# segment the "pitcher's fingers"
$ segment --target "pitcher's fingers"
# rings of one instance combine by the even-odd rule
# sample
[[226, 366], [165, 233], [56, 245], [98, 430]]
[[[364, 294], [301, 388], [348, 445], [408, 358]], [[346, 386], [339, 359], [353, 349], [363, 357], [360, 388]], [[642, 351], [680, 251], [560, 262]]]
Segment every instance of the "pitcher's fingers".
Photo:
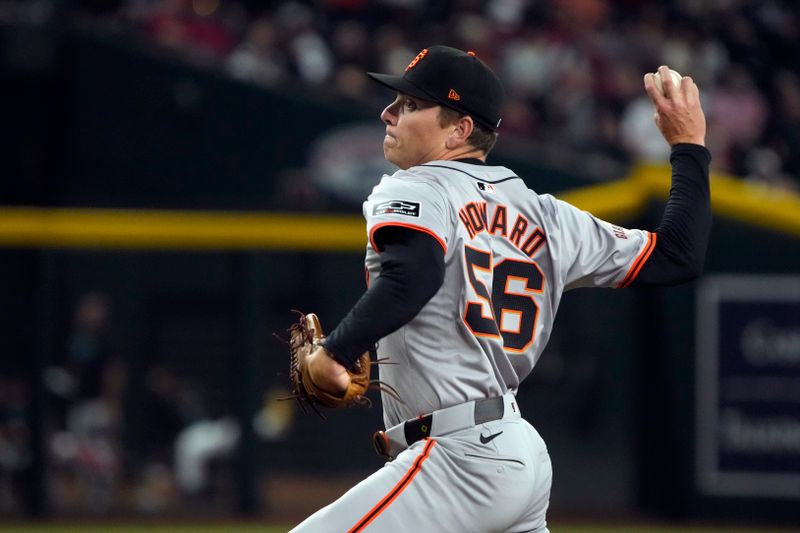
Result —
[[645, 89], [652, 102], [656, 105], [657, 109], [664, 102], [665, 98], [658, 89], [655, 83], [654, 73], [646, 73], [643, 78], [644, 84]]
[[685, 76], [682, 81], [682, 89], [685, 85], [685, 94], [691, 99], [695, 99], [699, 100], [699, 88], [690, 76]]
[[661, 76], [662, 85], [667, 99], [673, 99], [680, 93], [680, 89], [674, 84], [670, 70], [668, 66], [663, 65], [658, 68], [658, 70]]

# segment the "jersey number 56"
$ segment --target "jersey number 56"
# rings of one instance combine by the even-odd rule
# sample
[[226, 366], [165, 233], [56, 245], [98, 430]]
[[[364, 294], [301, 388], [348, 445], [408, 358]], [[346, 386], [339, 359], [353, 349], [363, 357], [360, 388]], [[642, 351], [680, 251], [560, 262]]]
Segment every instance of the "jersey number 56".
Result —
[[[468, 301], [463, 316], [464, 322], [474, 335], [489, 338], [501, 339], [504, 349], [509, 352], [523, 352], [529, 349], [534, 340], [539, 309], [532, 295], [542, 293], [544, 289], [544, 276], [538, 265], [532, 261], [523, 261], [505, 258], [493, 266], [493, 253], [465, 246], [465, 261], [469, 281], [479, 301]], [[477, 271], [484, 272], [491, 276], [491, 295], [484, 283], [478, 279]]]

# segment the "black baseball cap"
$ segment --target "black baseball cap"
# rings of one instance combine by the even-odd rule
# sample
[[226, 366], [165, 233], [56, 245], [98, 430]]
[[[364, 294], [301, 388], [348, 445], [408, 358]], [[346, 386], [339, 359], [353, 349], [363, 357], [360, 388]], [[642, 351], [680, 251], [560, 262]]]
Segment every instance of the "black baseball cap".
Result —
[[376, 81], [393, 90], [424, 100], [432, 101], [470, 116], [475, 120], [492, 131], [496, 130], [501, 120], [501, 111], [504, 99], [504, 90], [501, 82], [494, 72], [472, 52], [466, 52], [447, 46], [435, 45], [424, 49], [411, 61], [402, 76], [369, 72], [366, 74]]

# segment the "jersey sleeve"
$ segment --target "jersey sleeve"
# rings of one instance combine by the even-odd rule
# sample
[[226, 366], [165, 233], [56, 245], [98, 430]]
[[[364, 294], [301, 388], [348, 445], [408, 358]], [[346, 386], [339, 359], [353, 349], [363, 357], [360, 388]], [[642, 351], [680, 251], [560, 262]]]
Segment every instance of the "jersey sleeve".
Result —
[[367, 232], [373, 249], [379, 251], [374, 238], [377, 230], [387, 226], [396, 226], [409, 228], [424, 232], [435, 238], [446, 253], [448, 237], [448, 225], [447, 206], [442, 193], [435, 185], [411, 173], [401, 171], [391, 176], [385, 176], [363, 205], [363, 211], [367, 224]]
[[565, 202], [544, 194], [541, 198], [551, 223], [550, 243], [555, 249], [558, 255], [556, 263], [560, 268], [566, 290], [581, 287], [611, 287], [620, 288], [628, 286], [636, 277], [655, 247], [656, 234], [644, 230], [623, 228], [600, 219]]

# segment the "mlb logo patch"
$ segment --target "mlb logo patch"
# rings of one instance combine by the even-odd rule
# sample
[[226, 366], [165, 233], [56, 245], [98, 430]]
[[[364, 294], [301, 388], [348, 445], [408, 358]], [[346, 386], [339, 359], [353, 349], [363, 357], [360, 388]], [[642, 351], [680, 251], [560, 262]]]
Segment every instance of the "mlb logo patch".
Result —
[[477, 182], [477, 186], [480, 191], [491, 193], [495, 193], [495, 189], [493, 185], [488, 183], [481, 182]]
[[420, 203], [401, 200], [391, 200], [376, 204], [373, 208], [372, 215], [376, 216], [388, 214], [416, 217], [420, 217]]

